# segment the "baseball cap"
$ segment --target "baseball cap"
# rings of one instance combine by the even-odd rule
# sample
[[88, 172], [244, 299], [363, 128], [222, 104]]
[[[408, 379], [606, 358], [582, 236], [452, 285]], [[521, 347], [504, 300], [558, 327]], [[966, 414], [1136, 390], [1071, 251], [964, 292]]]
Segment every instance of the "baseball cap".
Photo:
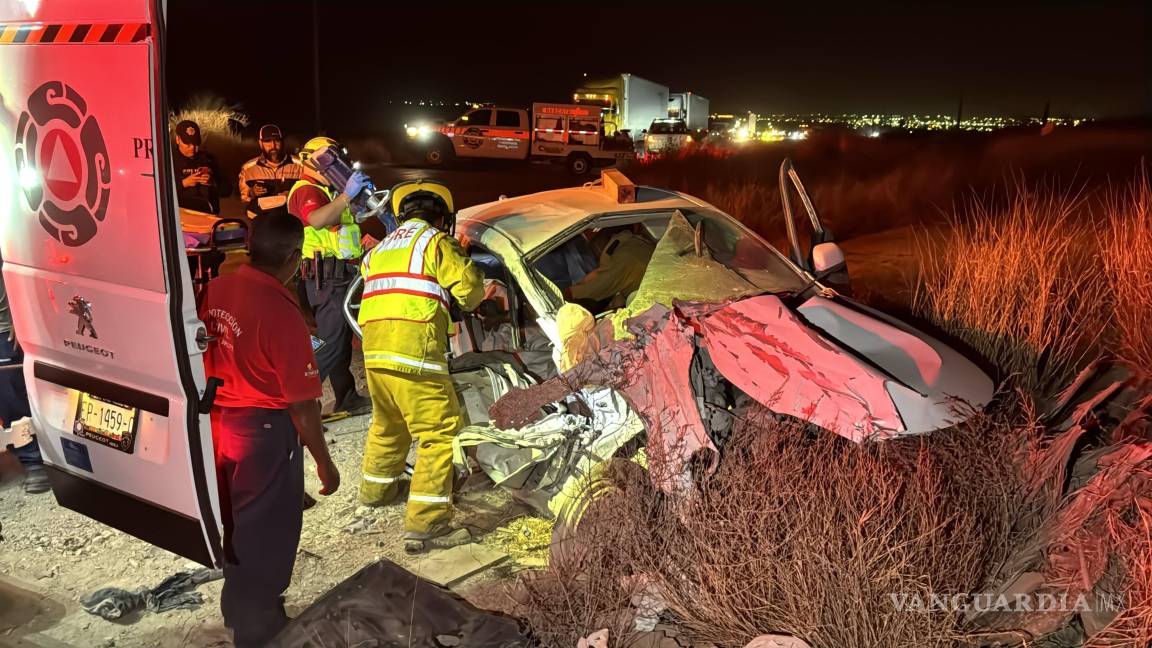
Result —
[[258, 139], [262, 141], [277, 140], [283, 140], [282, 134], [280, 129], [277, 125], [271, 124], [260, 127]]
[[185, 120], [178, 123], [175, 128], [175, 133], [178, 139], [185, 144], [195, 145], [199, 146], [202, 142], [200, 128], [194, 121], [189, 120]]

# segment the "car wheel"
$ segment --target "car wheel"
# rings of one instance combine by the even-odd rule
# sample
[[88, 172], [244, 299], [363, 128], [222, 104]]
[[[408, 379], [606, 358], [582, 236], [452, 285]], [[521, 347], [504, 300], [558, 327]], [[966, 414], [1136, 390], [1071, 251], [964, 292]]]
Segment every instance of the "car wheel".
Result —
[[448, 155], [447, 148], [441, 143], [434, 143], [429, 146], [425, 153], [425, 162], [431, 166], [441, 166], [447, 161]]
[[597, 527], [607, 521], [596, 512], [605, 506], [607, 511], [614, 508], [613, 501], [615, 497], [627, 496], [617, 488], [610, 475], [617, 471], [629, 471], [630, 475], [626, 480], [633, 481], [647, 469], [634, 461], [620, 458], [614, 458], [592, 467], [588, 474], [577, 477], [577, 481], [563, 487], [570, 492], [570, 498], [556, 515], [551, 542], [551, 564], [578, 569], [584, 564], [594, 549], [598, 534], [610, 532], [606, 529]]
[[571, 154], [568, 159], [568, 168], [571, 173], [578, 176], [586, 175], [591, 168], [591, 160], [587, 155], [579, 154]]

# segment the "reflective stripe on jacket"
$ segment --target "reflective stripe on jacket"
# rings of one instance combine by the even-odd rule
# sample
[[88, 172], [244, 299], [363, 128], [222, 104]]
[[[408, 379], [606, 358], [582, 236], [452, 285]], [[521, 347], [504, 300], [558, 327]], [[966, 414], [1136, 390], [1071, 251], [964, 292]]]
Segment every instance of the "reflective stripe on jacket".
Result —
[[453, 298], [466, 310], [473, 310], [483, 298], [483, 276], [454, 240], [418, 218], [406, 222], [365, 255], [360, 267], [365, 281], [358, 321], [363, 331], [365, 366], [419, 374], [447, 374], [448, 331], [450, 323], [449, 306]]
[[[319, 229], [306, 225], [302, 254], [303, 259], [312, 259], [315, 252], [319, 251], [322, 257], [333, 257], [341, 259], [358, 259], [362, 253], [360, 228], [350, 210], [346, 209], [341, 213], [341, 224], [331, 228]], [[292, 194], [302, 187], [311, 186], [319, 189], [332, 201], [333, 195], [329, 188], [302, 178], [294, 184], [288, 194], [288, 201], [291, 202]]]

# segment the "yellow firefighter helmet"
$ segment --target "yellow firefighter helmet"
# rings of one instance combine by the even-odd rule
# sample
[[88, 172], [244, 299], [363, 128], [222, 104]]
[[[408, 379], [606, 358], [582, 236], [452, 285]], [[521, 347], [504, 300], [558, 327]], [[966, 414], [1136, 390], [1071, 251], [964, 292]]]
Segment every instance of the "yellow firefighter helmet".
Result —
[[397, 220], [401, 221], [423, 215], [443, 216], [449, 231], [455, 219], [455, 212], [452, 194], [445, 185], [437, 181], [421, 179], [399, 183], [392, 188], [390, 195], [390, 207]]
[[329, 137], [321, 136], [317, 136], [307, 141], [299, 151], [298, 156], [301, 162], [307, 165], [312, 155], [321, 149], [328, 147], [334, 147], [339, 151], [341, 148], [339, 143]]

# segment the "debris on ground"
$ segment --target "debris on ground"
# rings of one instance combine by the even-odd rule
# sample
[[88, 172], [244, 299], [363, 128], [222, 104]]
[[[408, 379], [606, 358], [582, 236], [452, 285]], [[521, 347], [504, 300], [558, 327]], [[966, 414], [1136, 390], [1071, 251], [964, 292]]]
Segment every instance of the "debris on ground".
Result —
[[480, 544], [470, 543], [430, 553], [415, 564], [412, 570], [419, 576], [444, 587], [449, 587], [473, 575], [502, 563], [508, 558], [508, 554]]
[[[1079, 646], [1128, 621], [1120, 615], [1126, 607], [1145, 605], [1144, 601], [1125, 601], [1118, 595], [1123, 577], [1139, 581], [1139, 573], [1122, 574], [1125, 565], [1149, 543], [1147, 527], [1142, 532], [1143, 541], [1116, 533], [1130, 520], [1152, 520], [1152, 445], [1146, 432], [1152, 404], [1145, 387], [1114, 364], [1095, 362], [1081, 373], [1050, 410], [1048, 419], [1056, 423], [1043, 448], [1032, 458], [1033, 490], [1046, 504], [1041, 513], [1045, 519], [1032, 537], [1026, 539], [1000, 571], [1002, 586], [991, 593], [990, 599], [1060, 602], [1021, 613], [1001, 605], [966, 615], [967, 627], [985, 637], [1010, 645], [1043, 638], [1055, 646]], [[1146, 625], [1135, 632], [1148, 633]]]
[[554, 520], [530, 516], [524, 516], [515, 519], [503, 526], [497, 528], [483, 538], [483, 543], [497, 549], [506, 554], [523, 568], [544, 568], [548, 563], [549, 553], [552, 539]]
[[577, 644], [577, 648], [609, 648], [609, 633], [607, 629], [601, 629], [585, 638], [581, 638]]
[[791, 636], [790, 635], [763, 635], [752, 640], [745, 648], [810, 648], [808, 644], [802, 640]]
[[84, 610], [107, 620], [117, 620], [140, 609], [160, 613], [175, 609], [192, 609], [200, 606], [204, 601], [201, 593], [190, 591], [201, 584], [222, 578], [222, 571], [217, 569], [201, 569], [193, 572], [180, 572], [167, 578], [153, 589], [143, 588], [133, 591], [116, 588], [103, 588], [81, 598], [80, 602]]
[[402, 645], [414, 648], [443, 648], [447, 646], [466, 646], [470, 648], [526, 648], [533, 645], [527, 630], [516, 619], [477, 608], [450, 591], [421, 578], [390, 561], [382, 559], [365, 568], [329, 591], [291, 621], [271, 645], [277, 648], [303, 648], [307, 646], [379, 646]]

